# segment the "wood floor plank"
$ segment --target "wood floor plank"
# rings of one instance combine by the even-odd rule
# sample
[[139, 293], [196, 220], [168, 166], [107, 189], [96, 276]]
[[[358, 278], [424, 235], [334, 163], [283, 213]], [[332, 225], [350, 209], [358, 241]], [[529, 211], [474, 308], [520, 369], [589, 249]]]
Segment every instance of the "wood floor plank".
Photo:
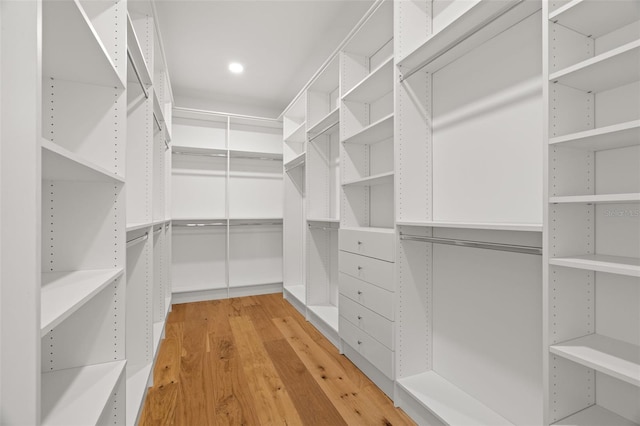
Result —
[[178, 396], [178, 383], [170, 383], [168, 384], [155, 386], [148, 392], [145, 403], [145, 408], [141, 414], [139, 426], [161, 426], [174, 424], [175, 416], [175, 409]]
[[244, 371], [247, 378], [248, 387], [254, 399], [254, 404], [261, 424], [266, 425], [286, 424], [291, 425], [303, 424], [288, 393], [266, 351], [263, 346], [259, 336], [248, 317], [242, 316], [237, 316], [229, 319]]
[[165, 327], [165, 338], [162, 342], [162, 350], [159, 351], [154, 372], [154, 387], [158, 387], [178, 382], [181, 365], [180, 361], [182, 353], [182, 345], [183, 327], [182, 323], [167, 323]]

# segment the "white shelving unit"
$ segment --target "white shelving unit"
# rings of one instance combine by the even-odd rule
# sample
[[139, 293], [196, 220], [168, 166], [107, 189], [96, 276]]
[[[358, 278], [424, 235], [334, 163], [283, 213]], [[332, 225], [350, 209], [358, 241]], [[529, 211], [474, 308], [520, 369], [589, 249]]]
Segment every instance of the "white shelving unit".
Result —
[[172, 238], [173, 301], [185, 302], [277, 292], [282, 290], [282, 147], [281, 134], [282, 124], [276, 120], [174, 107], [172, 182], [173, 233]]

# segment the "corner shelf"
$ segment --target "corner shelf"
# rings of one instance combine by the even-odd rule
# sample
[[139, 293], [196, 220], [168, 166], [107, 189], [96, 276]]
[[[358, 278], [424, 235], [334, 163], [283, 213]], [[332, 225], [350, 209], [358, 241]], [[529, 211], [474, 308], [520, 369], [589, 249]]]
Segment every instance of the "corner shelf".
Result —
[[185, 146], [173, 145], [172, 148], [172, 154], [181, 155], [185, 155], [217, 157], [223, 158], [228, 156], [228, 149], [210, 148], [206, 148]]
[[396, 225], [403, 226], [409, 226], [432, 227], [446, 228], [469, 229], [493, 230], [508, 231], [535, 232], [543, 232], [543, 224], [528, 224], [506, 223], [485, 223], [461, 222], [427, 221], [398, 221]]
[[281, 153], [267, 152], [243, 151], [241, 150], [229, 150], [229, 158], [239, 158], [261, 160], [278, 160], [282, 161], [282, 157], [283, 157]]
[[370, 103], [378, 99], [383, 95], [393, 90], [393, 57], [392, 56], [364, 78], [361, 82], [357, 84], [342, 97], [342, 101], [351, 102]]
[[126, 227], [126, 231], [127, 233], [135, 231], [153, 226], [153, 222], [148, 222], [146, 223], [135, 223], [127, 224]]
[[127, 399], [126, 404], [126, 425], [135, 425], [136, 423], [137, 417], [142, 408], [142, 405], [152, 371], [152, 363], [150, 363], [139, 370], [133, 375], [128, 378], [126, 382], [126, 395]]
[[604, 425], [613, 426], [637, 426], [637, 424], [626, 419], [598, 405], [593, 405], [553, 424], [553, 426], [600, 426]]
[[299, 285], [288, 286], [284, 286], [284, 289], [301, 303], [304, 305], [306, 304], [306, 290], [304, 285], [303, 284], [299, 284]]
[[61, 370], [42, 374], [42, 425], [97, 424], [107, 403], [110, 399], [116, 386], [123, 374], [126, 361], [112, 362]]
[[293, 169], [305, 164], [306, 160], [306, 152], [303, 152], [284, 164], [285, 171], [288, 172]]
[[549, 76], [550, 81], [585, 91], [600, 92], [618, 87], [637, 81], [640, 74], [640, 39], [629, 43], [554, 73]]
[[422, 405], [426, 409], [445, 424], [454, 425], [482, 424], [495, 426], [512, 424], [501, 416], [433, 371], [423, 373], [398, 380], [397, 384]]
[[85, 160], [80, 156], [64, 148], [57, 144], [45, 139], [41, 139], [42, 155], [42, 178], [49, 180], [72, 181], [94, 181], [124, 183], [124, 179], [117, 175], [91, 162]]
[[393, 136], [394, 134], [394, 114], [392, 113], [365, 127], [361, 130], [345, 138], [342, 142], [348, 144], [354, 144], [371, 145], [380, 142]]
[[[549, 14], [549, 20], [587, 36], [594, 38], [599, 37], [640, 19], [640, 7], [637, 3], [631, 2], [620, 2], [613, 9], [608, 2], [602, 2], [587, 0], [573, 0]], [[602, 19], [605, 15], [607, 19]]]
[[550, 346], [550, 352], [554, 354], [636, 386], [640, 386], [640, 346], [597, 334], [589, 335]]
[[305, 142], [305, 132], [306, 122], [302, 122], [301, 124], [288, 135], [284, 137], [284, 141], [288, 143], [301, 143]]
[[325, 133], [329, 126], [333, 126], [339, 122], [339, 107], [336, 107], [330, 112], [307, 130], [307, 133], [317, 135]]
[[627, 193], [625, 194], [613, 194], [591, 195], [561, 196], [550, 197], [548, 201], [552, 204], [568, 204], [572, 203], [585, 204], [585, 203], [592, 204], [601, 204], [624, 203], [636, 203], [640, 202], [640, 193]]
[[559, 146], [597, 151], [611, 149], [640, 145], [640, 119], [613, 125], [552, 138], [548, 141], [551, 146]]
[[308, 305], [308, 309], [319, 318], [335, 331], [337, 332], [339, 328], [339, 312], [337, 306], [327, 305]]
[[594, 271], [634, 277], [640, 277], [640, 259], [638, 258], [615, 256], [594, 254], [586, 255], [567, 257], [549, 259], [549, 264], [554, 265], [578, 269]]
[[373, 186], [389, 184], [393, 183], [394, 176], [394, 172], [387, 172], [359, 179], [348, 181], [343, 183], [343, 187], [356, 186]]
[[45, 335], [75, 312], [97, 294], [123, 274], [123, 268], [90, 270], [62, 272], [48, 272], [42, 274], [41, 307], [41, 336]]
[[125, 85], [96, 31], [79, 2], [80, 1], [62, 1], [44, 2], [43, 7], [43, 50], [43, 76], [58, 79], [123, 89]]

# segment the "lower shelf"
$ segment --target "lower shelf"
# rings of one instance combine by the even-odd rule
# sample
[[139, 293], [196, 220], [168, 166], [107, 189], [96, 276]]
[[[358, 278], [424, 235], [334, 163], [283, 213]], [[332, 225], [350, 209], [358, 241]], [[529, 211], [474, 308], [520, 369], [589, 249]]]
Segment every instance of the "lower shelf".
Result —
[[339, 314], [338, 307], [330, 305], [311, 305], [307, 308], [334, 330], [338, 333]]
[[555, 426], [600, 426], [604, 425], [611, 426], [638, 426], [637, 424], [626, 419], [612, 412], [597, 405], [593, 405], [553, 424]]
[[125, 368], [126, 360], [55, 371], [42, 374], [42, 425], [97, 424]]
[[423, 373], [398, 380], [397, 384], [407, 392], [427, 410], [445, 424], [458, 425], [484, 424], [489, 425], [511, 425], [510, 422], [433, 371]]
[[586, 255], [561, 258], [553, 258], [549, 260], [550, 265], [562, 266], [572, 268], [623, 275], [627, 276], [640, 277], [640, 259], [636, 258], [604, 255], [599, 255]]
[[297, 301], [305, 305], [306, 305], [306, 290], [304, 285], [294, 285], [292, 286], [286, 286], [284, 287], [285, 289], [289, 294], [297, 299]]
[[149, 364], [139, 369], [137, 372], [127, 379], [126, 388], [127, 401], [126, 408], [126, 425], [137, 425], [137, 418], [142, 408], [142, 404], [146, 393], [152, 368], [152, 364], [150, 362]]

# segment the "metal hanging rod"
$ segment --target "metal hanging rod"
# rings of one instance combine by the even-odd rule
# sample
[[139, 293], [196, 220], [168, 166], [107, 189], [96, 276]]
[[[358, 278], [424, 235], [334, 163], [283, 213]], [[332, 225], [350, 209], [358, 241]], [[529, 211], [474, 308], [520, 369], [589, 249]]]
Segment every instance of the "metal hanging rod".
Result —
[[145, 234], [135, 238], [126, 241], [126, 247], [128, 248], [139, 243], [144, 241], [148, 239], [149, 232], [145, 232]]
[[226, 153], [199, 153], [195, 152], [179, 151], [174, 150], [172, 152], [179, 155], [196, 156], [215, 157], [224, 158], [228, 157]]
[[451, 245], [474, 248], [486, 249], [536, 255], [542, 255], [542, 247], [527, 246], [485, 242], [434, 237], [414, 235], [401, 233], [399, 238], [402, 240], [418, 241], [431, 243]]
[[326, 127], [315, 135], [313, 137], [309, 138], [309, 142], [310, 142], [321, 136], [327, 132], [327, 131], [336, 126], [339, 124], [339, 121], [338, 121]]
[[163, 141], [165, 145], [165, 151], [170, 149], [170, 147], [166, 139], [167, 138], [163, 138]]
[[237, 155], [233, 154], [229, 156], [231, 157], [229, 158], [248, 159], [262, 160], [275, 161], [282, 161], [282, 159], [281, 158], [273, 157], [255, 156], [245, 155]]
[[158, 233], [162, 232], [163, 228], [162, 226], [157, 229], [153, 231], [154, 235]]
[[207, 227], [222, 226], [226, 226], [226, 222], [214, 222], [212, 223], [175, 223], [174, 222], [173, 227], [187, 227], [191, 228], [200, 227]]
[[305, 164], [305, 159], [303, 156], [301, 159], [296, 161], [293, 165], [289, 165], [289, 167], [285, 168], [285, 170], [287, 173], [292, 170], [296, 168], [301, 166], [301, 165]]
[[400, 82], [404, 81], [423, 68], [442, 56], [468, 39], [477, 33], [482, 29], [489, 25], [505, 14], [507, 13], [520, 4], [525, 0], [519, 0], [508, 7], [498, 12], [485, 21], [479, 24], [461, 36], [453, 43], [446, 48], [442, 50], [428, 60], [415, 67], [414, 69], [407, 73], [402, 73], [400, 76]]
[[337, 231], [340, 229], [338, 228], [330, 227], [320, 226], [308, 224], [308, 228], [311, 229], [326, 230], [333, 231]]
[[282, 225], [282, 222], [246, 222], [244, 223], [230, 223], [229, 227], [230, 226], [257, 226]]
[[154, 111], [153, 116], [154, 120], [159, 130], [162, 131], [162, 127]]
[[127, 50], [127, 55], [129, 60], [131, 64], [137, 79], [142, 89], [145, 99], [149, 99], [149, 94], [141, 78], [139, 71], [135, 62], [128, 48]]
[[199, 114], [206, 115], [211, 115], [223, 118], [229, 118], [244, 119], [254, 121], [262, 121], [270, 123], [280, 123], [280, 121], [276, 118], [263, 117], [247, 115], [236, 114], [213, 111], [198, 109], [182, 107], [177, 107], [177, 106], [173, 108], [174, 111], [179, 112]]

